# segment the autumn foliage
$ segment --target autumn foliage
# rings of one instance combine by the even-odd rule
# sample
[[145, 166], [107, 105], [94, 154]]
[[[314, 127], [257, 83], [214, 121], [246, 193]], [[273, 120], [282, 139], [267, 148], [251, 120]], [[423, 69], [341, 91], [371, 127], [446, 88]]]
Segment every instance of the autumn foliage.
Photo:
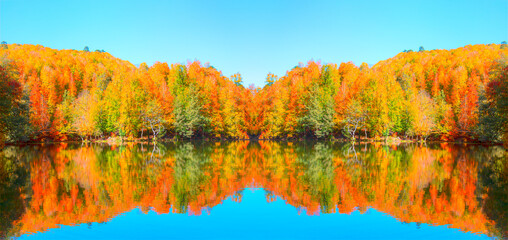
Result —
[[[321, 137], [343, 135], [350, 138], [360, 135], [371, 138], [389, 136], [402, 136], [409, 138], [425, 139], [430, 136], [442, 139], [467, 138], [476, 138], [486, 134], [478, 131], [479, 117], [485, 113], [486, 109], [494, 110], [494, 106], [488, 106], [482, 109], [480, 99], [486, 97], [492, 99], [492, 93], [508, 92], [508, 88], [497, 84], [506, 74], [506, 57], [508, 49], [495, 45], [472, 45], [452, 50], [437, 50], [401, 53], [394, 57], [378, 63], [371, 67], [364, 63], [359, 68], [352, 63], [330, 64], [321, 64], [313, 61], [295, 67], [273, 83], [273, 74], [267, 77], [267, 85], [254, 96], [264, 102], [263, 109], [260, 113], [262, 117], [263, 136], [269, 138], [285, 138], [306, 135]], [[502, 132], [503, 126], [498, 126], [494, 131]], [[504, 108], [492, 114], [505, 112]], [[489, 140], [498, 140], [496, 135]]]
[[139, 67], [101, 51], [56, 50], [37, 45], [5, 44], [0, 50], [2, 85], [8, 85], [1, 94], [10, 96], [2, 99], [5, 103], [0, 108], [2, 116], [12, 114], [26, 119], [15, 126], [7, 117], [0, 119], [1, 137], [8, 142], [43, 139], [104, 139], [109, 137], [136, 138], [149, 136], [153, 138], [172, 137], [192, 138], [196, 137], [242, 139], [252, 138], [281, 139], [306, 137], [325, 138], [342, 136], [352, 139], [360, 137], [371, 138], [394, 136], [417, 139], [470, 139], [500, 142], [505, 131], [503, 100], [497, 96], [507, 92], [507, 84], [501, 84], [506, 73], [506, 57], [508, 50], [504, 45], [471, 45], [451, 50], [437, 50], [401, 53], [394, 57], [380, 62], [371, 67], [364, 63], [358, 67], [352, 63], [324, 64], [312, 61], [295, 67], [280, 77], [269, 73], [264, 87], [243, 87], [240, 73], [227, 77], [214, 67], [198, 62], [179, 64], [156, 63], [151, 66], [143, 63]]
[[211, 66], [204, 66], [198, 62], [193, 62], [186, 65], [176, 64], [156, 63], [149, 68], [145, 63], [137, 67], [130, 63], [113, 57], [109, 53], [68, 50], [55, 50], [41, 46], [25, 45], [9, 45], [7, 49], [0, 50], [0, 55], [8, 68], [17, 73], [15, 79], [22, 85], [30, 101], [30, 110], [29, 117], [34, 139], [42, 138], [63, 139], [74, 136], [79, 136], [84, 139], [115, 135], [125, 137], [136, 137], [142, 135], [160, 136], [168, 134], [190, 137], [196, 135], [204, 135], [212, 137], [246, 138], [249, 125], [246, 121], [249, 117], [246, 111], [252, 97], [252, 91], [236, 84]]

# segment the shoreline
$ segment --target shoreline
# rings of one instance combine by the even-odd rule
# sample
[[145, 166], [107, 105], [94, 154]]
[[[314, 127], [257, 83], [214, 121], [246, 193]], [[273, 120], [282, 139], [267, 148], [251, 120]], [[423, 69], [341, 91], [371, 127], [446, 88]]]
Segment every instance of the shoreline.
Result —
[[[286, 142], [292, 142], [290, 143], [309, 141], [323, 142], [342, 143], [367, 144], [372, 144], [379, 143], [387, 145], [412, 144], [437, 144], [441, 143], [471, 145], [496, 146], [504, 146], [503, 143], [472, 141], [457, 141], [449, 140], [451, 141], [437, 140], [422, 140], [402, 139], [394, 137], [375, 138], [361, 139], [357, 139], [354, 141], [344, 138], [325, 138], [325, 139], [302, 137], [304, 138], [268, 139], [237, 139], [215, 138], [191, 138], [187, 139], [167, 138], [163, 138], [156, 140], [145, 138], [123, 138], [117, 137], [115, 138], [93, 140], [64, 140], [32, 141], [12, 143], [4, 143], [0, 148], [0, 149], [7, 146], [19, 146], [34, 145], [57, 144], [67, 143], [80, 144], [101, 144], [114, 145], [137, 144], [169, 143], [184, 142], [195, 142], [199, 141], [206, 142], [224, 142], [245, 141], [254, 142], [263, 141]], [[504, 147], [507, 149], [508, 145]]]

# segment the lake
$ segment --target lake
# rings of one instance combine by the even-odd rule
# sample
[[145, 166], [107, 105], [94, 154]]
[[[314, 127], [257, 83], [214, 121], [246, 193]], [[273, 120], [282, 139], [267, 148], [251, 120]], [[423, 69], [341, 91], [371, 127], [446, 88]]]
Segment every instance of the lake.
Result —
[[0, 153], [0, 238], [39, 239], [387, 239], [476, 239], [502, 238], [507, 236], [508, 161], [506, 151], [500, 146], [461, 145], [444, 143], [436, 144], [352, 144], [324, 142], [234, 141], [230, 142], [183, 142], [177, 143], [112, 145], [67, 143], [5, 147]]

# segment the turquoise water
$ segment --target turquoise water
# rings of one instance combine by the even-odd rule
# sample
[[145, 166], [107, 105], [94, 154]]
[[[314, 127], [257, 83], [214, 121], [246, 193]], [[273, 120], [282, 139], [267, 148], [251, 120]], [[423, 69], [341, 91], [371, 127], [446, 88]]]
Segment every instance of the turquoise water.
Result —
[[210, 209], [209, 213], [198, 216], [190, 216], [186, 214], [158, 214], [152, 210], [144, 214], [139, 208], [123, 213], [106, 223], [83, 224], [76, 226], [65, 226], [43, 233], [32, 235], [24, 235], [19, 239], [191, 239], [335, 239], [482, 239], [490, 239], [485, 235], [480, 235], [462, 232], [458, 229], [453, 229], [446, 226], [434, 226], [426, 224], [406, 223], [401, 223], [394, 218], [372, 208], [362, 214], [358, 211], [348, 214], [323, 214], [316, 216], [309, 216], [280, 200], [267, 204], [265, 197], [265, 191], [261, 189], [246, 189], [241, 204], [228, 199], [222, 204]]

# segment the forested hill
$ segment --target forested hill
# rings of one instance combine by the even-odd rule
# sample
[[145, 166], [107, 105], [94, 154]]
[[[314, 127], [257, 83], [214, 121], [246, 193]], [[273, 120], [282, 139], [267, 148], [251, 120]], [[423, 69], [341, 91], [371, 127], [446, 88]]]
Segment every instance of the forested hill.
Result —
[[13, 142], [48, 139], [58, 140], [75, 139], [102, 139], [114, 136], [133, 139], [149, 135], [154, 138], [171, 137], [187, 138], [204, 136], [210, 138], [281, 138], [314, 137], [318, 138], [341, 137], [363, 137], [374, 138], [390, 136], [418, 139], [428, 138], [446, 140], [463, 139], [495, 142], [508, 141], [508, 73], [507, 62], [508, 48], [506, 44], [470, 45], [453, 50], [407, 51], [369, 67], [366, 63], [356, 67], [353, 63], [323, 64], [313, 61], [295, 67], [280, 78], [272, 74], [267, 75], [266, 84], [263, 88], [243, 87], [240, 73], [227, 77], [213, 67], [196, 62], [181, 64], [156, 63], [149, 67], [143, 63], [139, 67], [101, 51], [55, 50], [38, 45], [1, 44], [0, 50], [0, 142]]

